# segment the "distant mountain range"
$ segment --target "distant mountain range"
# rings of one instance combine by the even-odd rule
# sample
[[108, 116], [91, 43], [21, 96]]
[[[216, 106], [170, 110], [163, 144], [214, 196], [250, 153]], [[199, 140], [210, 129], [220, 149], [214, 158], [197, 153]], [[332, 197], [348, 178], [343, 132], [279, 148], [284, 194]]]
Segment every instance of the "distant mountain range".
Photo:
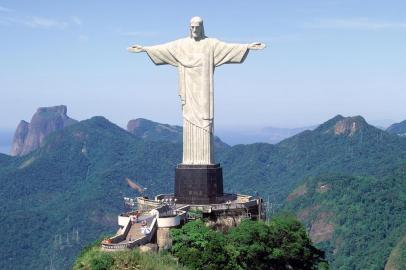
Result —
[[216, 130], [216, 134], [217, 134], [230, 145], [242, 144], [263, 143], [269, 143], [274, 144], [279, 142], [285, 139], [295, 135], [306, 130], [313, 130], [318, 126], [307, 126], [309, 127], [293, 128], [286, 128], [270, 127], [266, 127], [261, 129], [245, 128], [220, 128]]
[[406, 136], [406, 119], [405, 121], [401, 121], [403, 122], [393, 124], [386, 129], [387, 132], [393, 134], [395, 134], [401, 136]]
[[[313, 240], [326, 251], [333, 269], [382, 269], [390, 256], [395, 263], [397, 254], [403, 254], [401, 240], [406, 234], [406, 186], [406, 139], [371, 126], [361, 117], [345, 117], [338, 115], [314, 129], [302, 132], [277, 144], [258, 143], [246, 145], [227, 146], [216, 144], [216, 160], [223, 165], [225, 191], [252, 194], [258, 193], [268, 201], [271, 212], [288, 210], [295, 213], [308, 227]], [[173, 191], [174, 168], [181, 160], [182, 145], [179, 139], [179, 128], [141, 119], [131, 130], [135, 135], [117, 126], [102, 117], [95, 117], [65, 127], [46, 136], [38, 149], [22, 156], [0, 155], [0, 215], [8, 218], [0, 219], [0, 226], [6, 233], [0, 234], [0, 240], [3, 244], [0, 256], [0, 269], [12, 269], [16, 264], [23, 269], [43, 269], [51, 264], [58, 269], [67, 269], [83, 246], [106, 234], [112, 234], [116, 228], [116, 216], [123, 210], [122, 199], [123, 195], [135, 195], [125, 182], [126, 177], [147, 188], [147, 195]]]

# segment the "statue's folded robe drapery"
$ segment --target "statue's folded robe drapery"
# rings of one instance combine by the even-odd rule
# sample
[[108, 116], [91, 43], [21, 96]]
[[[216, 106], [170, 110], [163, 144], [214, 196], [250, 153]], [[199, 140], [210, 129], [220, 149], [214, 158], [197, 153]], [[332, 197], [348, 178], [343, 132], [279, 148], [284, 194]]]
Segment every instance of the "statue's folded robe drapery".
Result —
[[210, 38], [205, 38], [198, 41], [188, 37], [160, 45], [144, 47], [144, 48], [151, 59], [156, 65], [169, 64], [178, 68], [179, 74], [179, 93], [182, 103], [182, 107], [184, 122], [183, 159], [183, 164], [214, 164], [213, 151], [213, 130], [214, 108], [213, 81], [213, 75], [215, 67], [229, 63], [242, 63], [246, 57], [249, 50], [247, 44], [234, 44], [222, 42], [216, 39]]

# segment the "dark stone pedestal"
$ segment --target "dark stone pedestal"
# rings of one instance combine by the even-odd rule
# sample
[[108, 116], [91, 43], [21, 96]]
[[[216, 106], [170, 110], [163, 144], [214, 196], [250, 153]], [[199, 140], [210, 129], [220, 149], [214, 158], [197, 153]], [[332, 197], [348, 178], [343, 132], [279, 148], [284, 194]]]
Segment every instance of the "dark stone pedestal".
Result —
[[219, 164], [211, 165], [186, 165], [180, 164], [176, 167], [175, 174], [175, 196], [178, 203], [193, 204], [206, 204], [219, 203], [223, 195], [223, 182], [222, 169]]

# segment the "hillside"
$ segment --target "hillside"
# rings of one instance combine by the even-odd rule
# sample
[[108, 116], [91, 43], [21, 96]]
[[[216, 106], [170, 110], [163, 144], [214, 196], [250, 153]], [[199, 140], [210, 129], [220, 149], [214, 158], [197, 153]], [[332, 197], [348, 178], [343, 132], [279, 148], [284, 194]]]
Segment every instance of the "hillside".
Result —
[[173, 241], [172, 249], [168, 252], [151, 253], [139, 251], [156, 250], [156, 244], [149, 244], [139, 249], [116, 252], [104, 251], [100, 249], [100, 241], [92, 246], [86, 247], [78, 257], [73, 266], [73, 270], [82, 270], [101, 269], [105, 270], [122, 269], [137, 269], [142, 270], [165, 269], [243, 270], [248, 269], [264, 270], [273, 269], [288, 270], [292, 269], [311, 270], [329, 269], [324, 257], [324, 252], [314, 247], [309, 238], [303, 225], [291, 215], [279, 215], [268, 222], [260, 221], [244, 220], [226, 233], [211, 228], [202, 220], [190, 221], [180, 228], [173, 228], [170, 233]]
[[[122, 196], [134, 195], [124, 180], [126, 176], [147, 189], [149, 195], [172, 191], [175, 165], [181, 161], [181, 144], [160, 140], [156, 141], [144, 139], [131, 134], [101, 117], [95, 117], [57, 131], [46, 138], [42, 147], [23, 157], [0, 156], [0, 191], [1, 215], [9, 218], [0, 220], [0, 225], [8, 233], [0, 235], [0, 240], [4, 244], [0, 259], [0, 269], [9, 269], [18, 264], [23, 269], [43, 269], [51, 264], [61, 269], [68, 267], [82, 248], [102, 235], [116, 231], [116, 215], [123, 211]], [[395, 169], [401, 168], [406, 159], [406, 140], [371, 126], [361, 117], [347, 117], [337, 116], [312, 131], [306, 131], [275, 145], [265, 144], [240, 145], [216, 149], [216, 160], [224, 166], [225, 191], [253, 194], [257, 191], [277, 207], [281, 205], [299, 182], [308, 177], [331, 173], [376, 179], [387, 179]], [[380, 201], [370, 201], [370, 210], [379, 207]], [[364, 251], [372, 255], [376, 250], [367, 246]], [[394, 234], [397, 227], [387, 227], [388, 234]], [[404, 204], [405, 198], [399, 195], [399, 202]], [[357, 266], [358, 261], [351, 261], [353, 267]], [[380, 215], [377, 220], [385, 220]], [[380, 226], [377, 231], [383, 232]]]
[[149, 270], [187, 270], [187, 269], [179, 265], [177, 261], [172, 255], [152, 252], [141, 252], [137, 249], [118, 252], [106, 252], [100, 250], [100, 241], [91, 246], [85, 248], [78, 257], [73, 266], [73, 270], [91, 270], [96, 269], [111, 270], [126, 269]]
[[385, 175], [394, 168], [406, 160], [406, 140], [371, 126], [361, 117], [345, 117], [338, 115], [321, 125], [313, 131], [306, 131], [285, 140], [275, 145], [260, 143], [248, 145], [238, 145], [231, 148], [219, 155], [220, 161], [224, 166], [225, 186], [232, 187], [232, 191], [242, 191], [252, 193], [258, 190], [262, 196], [272, 195], [270, 200], [280, 205], [297, 182], [308, 176], [317, 175], [324, 173], [345, 173], [355, 175]]
[[[131, 133], [136, 136], [145, 140], [156, 141], [163, 141], [175, 143], [182, 143], [183, 137], [183, 130], [181, 126], [165, 124], [163, 124], [146, 119], [140, 118], [128, 121], [127, 127], [127, 131]], [[215, 136], [214, 140], [214, 144], [217, 149], [221, 149], [229, 147], [227, 144], [222, 141], [219, 137]]]
[[13, 269], [17, 264], [23, 269], [43, 269], [52, 262], [59, 269], [67, 268], [84, 245], [99, 238], [101, 234], [113, 232], [116, 228], [117, 214], [123, 210], [122, 196], [132, 194], [124, 179], [128, 177], [145, 187], [153, 194], [172, 190], [173, 168], [180, 159], [180, 145], [162, 142], [145, 142], [111, 123], [101, 117], [96, 117], [71, 126], [60, 132], [52, 134], [41, 148], [23, 157], [13, 159], [0, 168], [0, 192], [1, 216], [9, 218], [0, 220], [0, 227], [8, 233], [0, 235], [0, 240], [3, 244], [0, 260], [0, 269]]
[[5, 154], [0, 153], [0, 163], [1, 167], [6, 166], [10, 161], [11, 163], [12, 158], [9, 156]]
[[395, 134], [401, 136], [405, 136], [406, 134], [406, 119], [405, 121], [401, 121], [403, 122], [393, 124], [386, 129], [387, 132], [393, 134]]
[[295, 128], [281, 128], [269, 126], [263, 128], [247, 127], [216, 127], [215, 131], [218, 136], [227, 143], [231, 145], [241, 144], [264, 143], [276, 144], [283, 140], [300, 133], [306, 130], [313, 130], [318, 126], [311, 126]]
[[9, 153], [11, 148], [13, 132], [12, 130], [6, 130], [0, 129], [0, 153]]
[[379, 177], [331, 175], [308, 178], [301, 182], [289, 196], [283, 210], [296, 213], [297, 217], [306, 224], [311, 237], [318, 247], [326, 251], [332, 269], [383, 269], [391, 251], [396, 244], [406, 233], [406, 225], [404, 217], [406, 216], [406, 161], [405, 164], [397, 169], [394, 174], [383, 177]]
[[388, 260], [385, 266], [385, 270], [397, 270], [406, 269], [406, 234], [397, 244], [393, 250], [392, 250]]

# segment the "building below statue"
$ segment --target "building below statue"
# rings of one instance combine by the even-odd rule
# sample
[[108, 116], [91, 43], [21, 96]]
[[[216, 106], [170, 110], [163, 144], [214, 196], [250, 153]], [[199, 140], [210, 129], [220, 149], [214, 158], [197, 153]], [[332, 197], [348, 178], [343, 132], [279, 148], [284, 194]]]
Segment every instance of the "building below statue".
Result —
[[223, 178], [221, 164], [209, 165], [189, 165], [179, 164], [175, 170], [175, 197], [179, 203], [192, 204], [211, 204], [224, 202], [223, 189]]
[[[176, 197], [172, 194], [163, 194], [157, 196], [152, 200], [145, 197], [129, 198], [124, 198], [126, 204], [130, 206], [132, 210], [118, 216], [118, 221], [119, 229], [116, 235], [102, 241], [102, 249], [108, 251], [116, 251], [138, 247], [155, 242], [160, 250], [171, 249], [171, 241], [169, 229], [179, 227], [191, 220], [202, 219], [210, 226], [220, 230], [226, 231], [231, 227], [238, 225], [243, 219], [260, 220], [265, 220], [266, 216], [266, 208], [263, 200], [259, 197], [237, 194], [223, 194], [215, 199], [223, 202], [219, 203], [186, 204], [179, 203]], [[193, 197], [187, 197], [188, 200]]]

